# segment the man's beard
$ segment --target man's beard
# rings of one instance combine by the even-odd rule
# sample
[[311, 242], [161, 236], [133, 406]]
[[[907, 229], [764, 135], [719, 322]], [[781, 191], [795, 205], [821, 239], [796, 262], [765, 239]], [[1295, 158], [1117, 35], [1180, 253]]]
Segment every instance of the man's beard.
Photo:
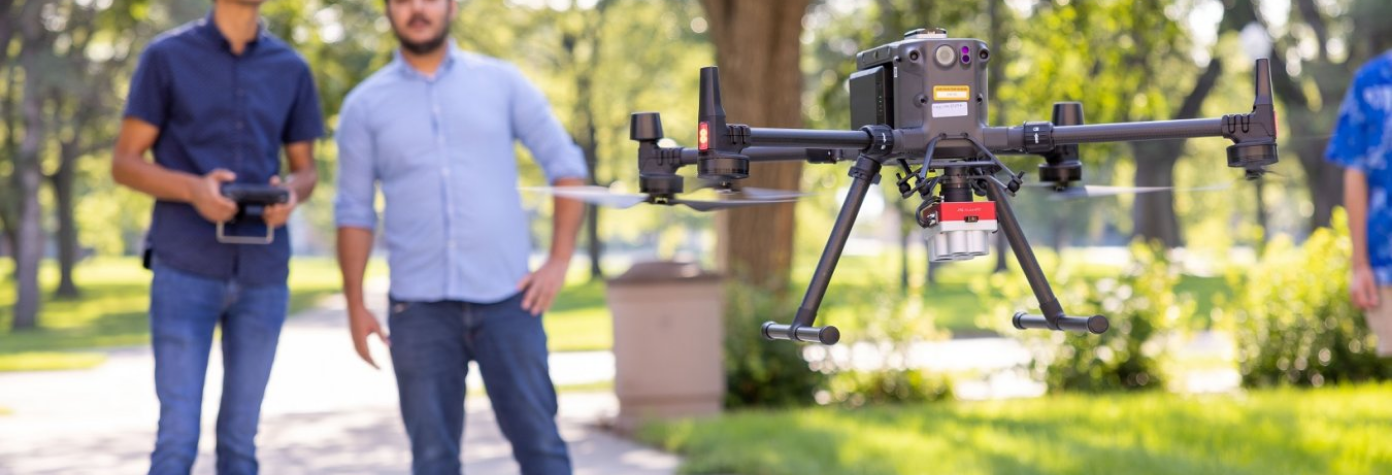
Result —
[[[436, 51], [443, 46], [448, 37], [449, 29], [448, 23], [440, 30], [438, 35], [427, 40], [419, 42], [413, 42], [394, 30], [395, 34], [403, 48], [414, 54], [421, 55], [427, 54]], [[416, 20], [413, 17], [411, 21]]]

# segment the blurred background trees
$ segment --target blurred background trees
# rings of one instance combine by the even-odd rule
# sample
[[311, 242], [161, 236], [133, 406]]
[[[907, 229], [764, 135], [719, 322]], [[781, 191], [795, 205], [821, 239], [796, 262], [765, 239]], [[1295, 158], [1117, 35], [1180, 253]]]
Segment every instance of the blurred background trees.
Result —
[[[1332, 122], [1352, 73], [1361, 63], [1392, 46], [1389, 5], [1376, 0], [1147, 0], [1142, 2], [1038, 0], [786, 0], [762, 2], [650, 0], [475, 0], [463, 3], [453, 36], [464, 48], [516, 62], [543, 90], [585, 154], [594, 183], [632, 191], [637, 187], [627, 126], [630, 111], [662, 111], [671, 143], [693, 144], [697, 72], [702, 65], [721, 65], [726, 107], [732, 121], [772, 127], [846, 128], [848, 121], [846, 86], [855, 53], [919, 27], [943, 27], [954, 36], [983, 38], [992, 44], [992, 124], [1047, 120], [1054, 101], [1081, 101], [1089, 123], [1211, 116], [1250, 108], [1252, 58], [1272, 56], [1281, 111], [1284, 177], [1244, 184], [1224, 165], [1222, 140], [1084, 146], [1087, 181], [1096, 184], [1204, 186], [1231, 185], [1231, 190], [1209, 193], [1159, 193], [1082, 201], [1019, 200], [1017, 209], [1034, 243], [1042, 247], [1123, 246], [1136, 236], [1195, 253], [1261, 248], [1268, 236], [1287, 235], [1300, 242], [1316, 227], [1327, 226], [1341, 194], [1338, 172], [1320, 159]], [[17, 329], [41, 326], [39, 264], [52, 258], [59, 274], [56, 297], [73, 298], [82, 291], [71, 270], [85, 257], [131, 255], [139, 251], [151, 201], [112, 184], [105, 170], [135, 59], [155, 34], [207, 14], [205, 0], [0, 0], [0, 184], [0, 279], [12, 281], [0, 323]], [[591, 275], [602, 276], [607, 256], [690, 258], [730, 270], [744, 282], [778, 292], [787, 291], [794, 266], [817, 258], [847, 182], [843, 168], [783, 164], [756, 171], [750, 185], [814, 192], [800, 203], [709, 215], [667, 209], [590, 210], [584, 246]], [[293, 44], [313, 67], [331, 132], [342, 100], [352, 87], [390, 60], [395, 43], [378, 1], [369, 0], [270, 1], [262, 8], [269, 31]], [[891, 190], [872, 197], [854, 233], [857, 252], [894, 253], [903, 289], [927, 274], [915, 226], [903, 217], [907, 208]], [[331, 205], [336, 155], [332, 139], [320, 143], [321, 193], [295, 216], [293, 244], [300, 255], [326, 254], [332, 241]], [[541, 173], [523, 157], [524, 184], [541, 185]], [[533, 213], [548, 213], [546, 198], [527, 196]], [[1007, 158], [1016, 170], [1033, 170], [1036, 160]], [[550, 226], [536, 219], [535, 239], [544, 244]]]

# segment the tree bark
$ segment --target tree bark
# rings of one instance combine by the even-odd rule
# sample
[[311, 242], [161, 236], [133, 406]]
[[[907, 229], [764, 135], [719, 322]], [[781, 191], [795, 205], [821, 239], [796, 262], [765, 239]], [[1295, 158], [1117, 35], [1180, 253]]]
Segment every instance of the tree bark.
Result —
[[24, 135], [14, 162], [12, 179], [15, 229], [13, 236], [15, 271], [17, 283], [12, 328], [18, 330], [35, 328], [38, 324], [38, 313], [41, 305], [38, 272], [44, 246], [44, 236], [41, 218], [42, 214], [38, 194], [42, 179], [40, 156], [45, 138], [45, 118], [43, 113], [44, 85], [41, 56], [50, 50], [51, 36], [40, 22], [40, 14], [46, 2], [32, 0], [25, 3], [20, 15], [19, 29], [23, 43], [17, 65], [25, 71], [21, 109], [24, 125]]
[[[1133, 211], [1134, 221], [1133, 236], [1148, 240], [1158, 240], [1169, 249], [1183, 245], [1182, 233], [1174, 208], [1174, 194], [1170, 191], [1137, 194]], [[1136, 187], [1165, 186], [1174, 186], [1174, 167], [1183, 151], [1186, 140], [1132, 142], [1131, 145], [1137, 166], [1135, 180]], [[1222, 62], [1215, 54], [1209, 64], [1196, 80], [1194, 86], [1174, 114], [1173, 119], [1190, 119], [1198, 116], [1203, 102], [1212, 91], [1222, 73]]]
[[60, 149], [61, 159], [59, 167], [50, 178], [56, 205], [55, 212], [58, 225], [56, 236], [58, 240], [58, 253], [60, 272], [60, 281], [54, 295], [61, 298], [77, 298], [80, 294], [72, 273], [79, 258], [80, 247], [76, 225], [74, 195], [76, 161], [80, 153], [78, 146], [76, 136], [80, 136], [80, 132], [74, 134], [73, 141], [64, 143]]
[[[771, 0], [765, 1], [703, 0], [702, 4], [710, 19], [710, 36], [716, 47], [716, 60], [719, 67], [724, 106], [730, 122], [759, 127], [797, 128], [802, 125], [801, 99], [802, 75], [800, 68], [802, 20], [808, 0]], [[786, 289], [792, 263], [795, 221], [793, 203], [731, 209], [717, 217], [719, 261], [726, 272], [740, 282], [779, 293]], [[802, 166], [800, 162], [753, 164], [745, 185], [766, 188], [794, 190], [799, 188]]]

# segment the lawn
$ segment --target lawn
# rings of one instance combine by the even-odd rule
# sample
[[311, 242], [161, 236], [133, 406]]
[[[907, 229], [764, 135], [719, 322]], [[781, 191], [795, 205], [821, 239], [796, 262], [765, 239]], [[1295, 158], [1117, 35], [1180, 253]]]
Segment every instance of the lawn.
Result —
[[712, 419], [649, 424], [639, 434], [644, 441], [683, 455], [682, 473], [789, 474], [1185, 474], [1353, 474], [1392, 473], [1392, 404], [1392, 383], [1313, 390], [1268, 390], [1239, 395], [1180, 396], [1164, 393], [1099, 396], [1073, 395], [1020, 400], [875, 407], [853, 410], [826, 408], [738, 412]]
[[[60, 300], [53, 298], [52, 289], [56, 288], [58, 277], [55, 262], [46, 261], [41, 270], [41, 284], [44, 294], [39, 329], [16, 334], [10, 330], [14, 293], [12, 280], [7, 277], [0, 284], [0, 371], [72, 369], [92, 367], [104, 361], [104, 354], [83, 350], [148, 344], [149, 338], [147, 312], [150, 275], [135, 258], [99, 258], [83, 262], [74, 272], [82, 293], [78, 299]], [[325, 296], [338, 292], [340, 281], [336, 265], [331, 259], [297, 258], [291, 267], [291, 314], [310, 308]], [[0, 269], [8, 277], [9, 269]]]
[[[86, 261], [77, 268], [75, 277], [82, 291], [81, 297], [73, 300], [56, 300], [51, 296], [58, 279], [57, 270], [52, 261], [45, 262], [40, 274], [44, 297], [39, 330], [15, 334], [10, 329], [14, 292], [6, 262], [0, 267], [0, 301], [0, 371], [82, 369], [101, 364], [106, 357], [96, 349], [148, 344], [148, 291], [150, 275], [135, 258], [103, 258]], [[545, 320], [553, 351], [603, 350], [612, 347], [612, 331], [602, 282], [587, 283], [572, 271], [571, 284], [558, 298]], [[291, 266], [291, 314], [311, 308], [325, 296], [338, 293], [342, 287], [336, 262], [329, 258], [295, 258]], [[374, 260], [368, 271], [370, 276], [385, 276], [386, 269], [382, 262]]]
[[[84, 293], [80, 299], [59, 301], [50, 298], [58, 276], [52, 262], [46, 262], [40, 275], [46, 298], [39, 330], [18, 335], [9, 331], [14, 292], [6, 261], [0, 267], [0, 301], [0, 371], [85, 368], [104, 362], [104, 354], [83, 350], [148, 344], [147, 316], [149, 272], [141, 269], [136, 259], [91, 259], [78, 267], [76, 277]], [[989, 333], [979, 327], [980, 315], [998, 295], [977, 295], [972, 284], [990, 275], [991, 258], [945, 265], [934, 284], [924, 285], [921, 276], [913, 275], [907, 296], [900, 294], [897, 257], [888, 254], [881, 256], [844, 256], [824, 300], [818, 323], [836, 325], [847, 335], [856, 335], [865, 319], [880, 314], [878, 307], [888, 299], [923, 298], [925, 313], [917, 318], [933, 318], [937, 326], [961, 336]], [[573, 266], [566, 286], [544, 319], [552, 351], [606, 350], [612, 347], [612, 320], [606, 301], [603, 281], [590, 281], [583, 266]], [[296, 258], [291, 266], [292, 314], [311, 307], [325, 296], [339, 291], [340, 283], [336, 264], [330, 258]], [[1182, 277], [1179, 290], [1195, 294], [1199, 309], [1195, 315], [1205, 316], [1213, 298], [1227, 288], [1222, 278]], [[799, 300], [816, 263], [801, 261], [793, 273], [793, 287]], [[1080, 270], [1093, 276], [1119, 273], [1119, 269], [1097, 267]], [[368, 273], [384, 276], [386, 266], [375, 260]], [[768, 315], [769, 319], [784, 321], [792, 319], [792, 307], [786, 314]], [[1040, 258], [1046, 269], [1052, 269], [1052, 256], [1043, 252]], [[1006, 319], [1008, 315], [986, 317]]]

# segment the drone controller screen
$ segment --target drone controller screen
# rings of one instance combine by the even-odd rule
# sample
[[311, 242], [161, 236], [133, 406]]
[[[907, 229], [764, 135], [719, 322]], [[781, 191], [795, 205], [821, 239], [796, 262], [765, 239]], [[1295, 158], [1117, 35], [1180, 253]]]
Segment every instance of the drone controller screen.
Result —
[[[987, 254], [991, 233], [1004, 233], [1040, 306], [1041, 314], [1015, 313], [1013, 323], [1016, 328], [1104, 333], [1109, 327], [1105, 316], [1071, 316], [1065, 313], [1046, 279], [1011, 208], [1009, 199], [1025, 185], [1025, 174], [1012, 171], [996, 157], [1002, 154], [1039, 156], [1038, 182], [1057, 192], [1067, 191], [1083, 178], [1077, 145], [1087, 143], [1217, 137], [1228, 139], [1227, 164], [1242, 169], [1248, 178], [1260, 177], [1277, 160], [1276, 129], [1267, 59], [1255, 64], [1255, 97], [1252, 111], [1211, 118], [1085, 125], [1080, 102], [1055, 102], [1051, 121], [1026, 122], [1018, 126], [988, 126], [988, 64], [992, 59], [987, 43], [974, 39], [949, 38], [944, 30], [913, 30], [897, 41], [858, 53], [857, 70], [849, 80], [851, 122], [849, 131], [764, 128], [727, 122], [721, 99], [718, 71], [713, 66], [701, 69], [696, 148], [658, 146], [663, 134], [660, 114], [645, 111], [631, 115], [630, 139], [637, 141], [640, 195], [629, 195], [627, 207], [642, 202], [663, 205], [683, 204], [701, 210], [786, 201], [787, 195], [744, 192], [754, 199], [696, 203], [676, 197], [685, 190], [679, 168], [694, 164], [701, 181], [726, 189], [749, 175], [750, 162], [800, 160], [815, 164], [850, 163], [851, 186], [803, 300], [789, 324], [767, 322], [760, 329], [766, 338], [835, 344], [841, 336], [834, 326], [815, 327], [816, 315], [864, 198], [886, 165], [899, 170], [895, 184], [903, 199], [920, 199], [914, 219], [924, 228], [932, 261], [964, 260]], [[600, 203], [613, 199], [576, 192], [575, 198]]]
[[271, 244], [274, 240], [274, 229], [266, 225], [266, 236], [245, 236], [226, 234], [225, 225], [251, 221], [263, 221], [264, 210], [268, 206], [289, 202], [289, 191], [282, 187], [271, 185], [229, 183], [223, 185], [220, 190], [222, 195], [235, 203], [237, 207], [237, 214], [227, 223], [218, 223], [216, 233], [219, 242], [230, 244], [256, 244], [260, 245]]

